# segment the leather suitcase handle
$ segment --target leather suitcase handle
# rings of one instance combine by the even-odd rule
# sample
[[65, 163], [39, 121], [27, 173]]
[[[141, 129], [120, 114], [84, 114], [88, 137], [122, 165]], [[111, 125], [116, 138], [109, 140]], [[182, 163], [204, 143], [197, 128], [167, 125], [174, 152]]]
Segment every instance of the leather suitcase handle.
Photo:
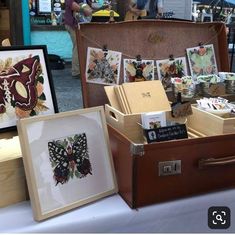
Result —
[[218, 158], [213, 158], [203, 159], [199, 160], [199, 164], [198, 164], [200, 169], [203, 168], [207, 167], [220, 166], [235, 164], [235, 156], [228, 156], [230, 157]]

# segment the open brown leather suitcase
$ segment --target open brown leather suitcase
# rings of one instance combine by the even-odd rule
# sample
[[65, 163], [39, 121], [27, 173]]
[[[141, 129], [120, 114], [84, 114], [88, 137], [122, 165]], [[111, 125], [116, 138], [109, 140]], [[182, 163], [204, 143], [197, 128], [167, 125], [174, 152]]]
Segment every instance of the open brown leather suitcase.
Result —
[[[197, 135], [193, 135], [193, 138], [155, 143], [149, 144], [133, 141], [133, 136], [129, 136], [125, 135], [118, 130], [109, 125], [110, 140], [115, 166], [120, 194], [130, 207], [134, 208], [154, 203], [221, 189], [235, 187], [235, 134], [218, 135], [214, 136]], [[177, 57], [185, 55], [185, 49], [197, 46], [201, 43], [214, 45], [218, 69], [220, 71], [229, 71], [226, 31], [225, 25], [221, 23], [206, 23], [198, 24], [190, 22], [156, 20], [137, 21], [123, 22], [111, 24], [105, 23], [94, 23], [81, 25], [80, 30], [77, 31], [78, 47], [82, 80], [83, 98], [85, 107], [101, 105], [108, 103], [104, 90], [103, 85], [98, 84], [86, 83], [85, 72], [87, 47], [93, 47], [102, 48], [105, 44], [108, 49], [122, 52], [123, 58], [127, 58], [134, 57], [139, 54], [144, 58], [151, 59], [163, 59], [168, 58], [171, 53]], [[123, 74], [121, 71], [121, 84], [123, 81]]]

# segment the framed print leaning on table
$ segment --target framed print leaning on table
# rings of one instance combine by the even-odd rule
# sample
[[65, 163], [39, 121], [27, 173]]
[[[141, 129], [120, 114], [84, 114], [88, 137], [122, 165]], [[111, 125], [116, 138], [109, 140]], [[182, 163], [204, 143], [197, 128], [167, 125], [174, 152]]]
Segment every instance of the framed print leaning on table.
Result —
[[42, 220], [85, 204], [117, 192], [117, 187], [109, 143], [108, 142], [108, 136], [103, 107], [90, 108], [50, 115], [46, 115], [19, 120], [17, 125], [22, 151], [24, 165], [31, 203], [35, 220]]
[[14, 46], [10, 47], [4, 47], [0, 48], [0, 131], [2, 132], [10, 129], [15, 128], [17, 119], [45, 114], [52, 114], [58, 111], [55, 96], [53, 84], [47, 60], [47, 51], [46, 46]]

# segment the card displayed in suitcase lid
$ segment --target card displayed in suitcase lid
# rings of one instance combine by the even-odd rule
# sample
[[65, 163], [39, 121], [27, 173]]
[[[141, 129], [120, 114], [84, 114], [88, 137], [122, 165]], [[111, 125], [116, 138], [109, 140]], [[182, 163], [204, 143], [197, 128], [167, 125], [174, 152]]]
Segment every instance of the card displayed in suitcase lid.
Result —
[[[138, 21], [118, 22], [114, 24], [98, 23], [82, 24], [77, 32], [77, 42], [81, 75], [82, 79], [82, 87], [84, 102], [84, 106], [88, 107], [100, 105], [108, 103], [108, 101], [103, 88], [104, 84], [90, 83], [86, 83], [86, 65], [88, 48], [95, 48], [102, 49], [105, 54], [106, 50], [121, 52], [122, 54], [122, 60], [127, 59], [135, 59], [139, 54], [144, 61], [146, 59], [155, 61], [165, 59], [171, 55], [175, 58], [186, 56], [186, 48], [192, 48], [197, 46], [200, 44], [213, 44], [217, 65], [218, 71], [229, 72], [229, 62], [227, 48], [227, 42], [226, 29], [224, 24], [219, 22], [213, 23], [208, 23], [196, 24], [191, 22], [160, 20], [142, 20]], [[123, 63], [121, 63], [119, 84], [124, 83], [124, 68]], [[154, 79], [157, 79], [157, 74], [155, 73]]]
[[[122, 52], [122, 59], [134, 59], [138, 55], [147, 60], [162, 60], [168, 58], [172, 54], [176, 57], [186, 56], [186, 48], [192, 48], [202, 44], [213, 44], [218, 71], [229, 71], [229, 64], [227, 46], [226, 28], [222, 22], [196, 24], [191, 22], [154, 20], [142, 20], [140, 21], [119, 22], [114, 24], [93, 23], [81, 25], [77, 33], [79, 58], [82, 77], [82, 86], [84, 106], [88, 107], [106, 104], [106, 115], [109, 131], [109, 135], [120, 194], [130, 207], [135, 208], [155, 203], [217, 190], [230, 188], [235, 186], [235, 134], [219, 133], [215, 136], [210, 136], [187, 125], [188, 138], [148, 144], [144, 142], [140, 126], [136, 127], [141, 120], [140, 114], [124, 114], [114, 99], [110, 107], [103, 84], [86, 83], [86, 55], [89, 46]], [[123, 63], [121, 65], [119, 84], [124, 83]], [[109, 88], [108, 92], [113, 92], [115, 88]], [[170, 92], [167, 98], [171, 98]]]

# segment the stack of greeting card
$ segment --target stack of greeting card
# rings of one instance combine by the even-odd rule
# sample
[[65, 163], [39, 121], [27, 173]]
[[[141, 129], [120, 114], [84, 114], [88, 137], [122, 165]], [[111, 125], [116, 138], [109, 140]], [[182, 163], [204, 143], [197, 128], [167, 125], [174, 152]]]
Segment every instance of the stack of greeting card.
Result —
[[149, 112], [164, 111], [170, 111], [171, 109], [169, 102], [164, 89], [160, 81], [155, 80], [153, 81], [142, 82], [130, 83], [124, 83], [121, 85], [117, 85], [112, 87], [108, 86], [105, 87], [105, 90], [111, 105], [111, 106], [115, 107], [125, 114], [129, 114]]

